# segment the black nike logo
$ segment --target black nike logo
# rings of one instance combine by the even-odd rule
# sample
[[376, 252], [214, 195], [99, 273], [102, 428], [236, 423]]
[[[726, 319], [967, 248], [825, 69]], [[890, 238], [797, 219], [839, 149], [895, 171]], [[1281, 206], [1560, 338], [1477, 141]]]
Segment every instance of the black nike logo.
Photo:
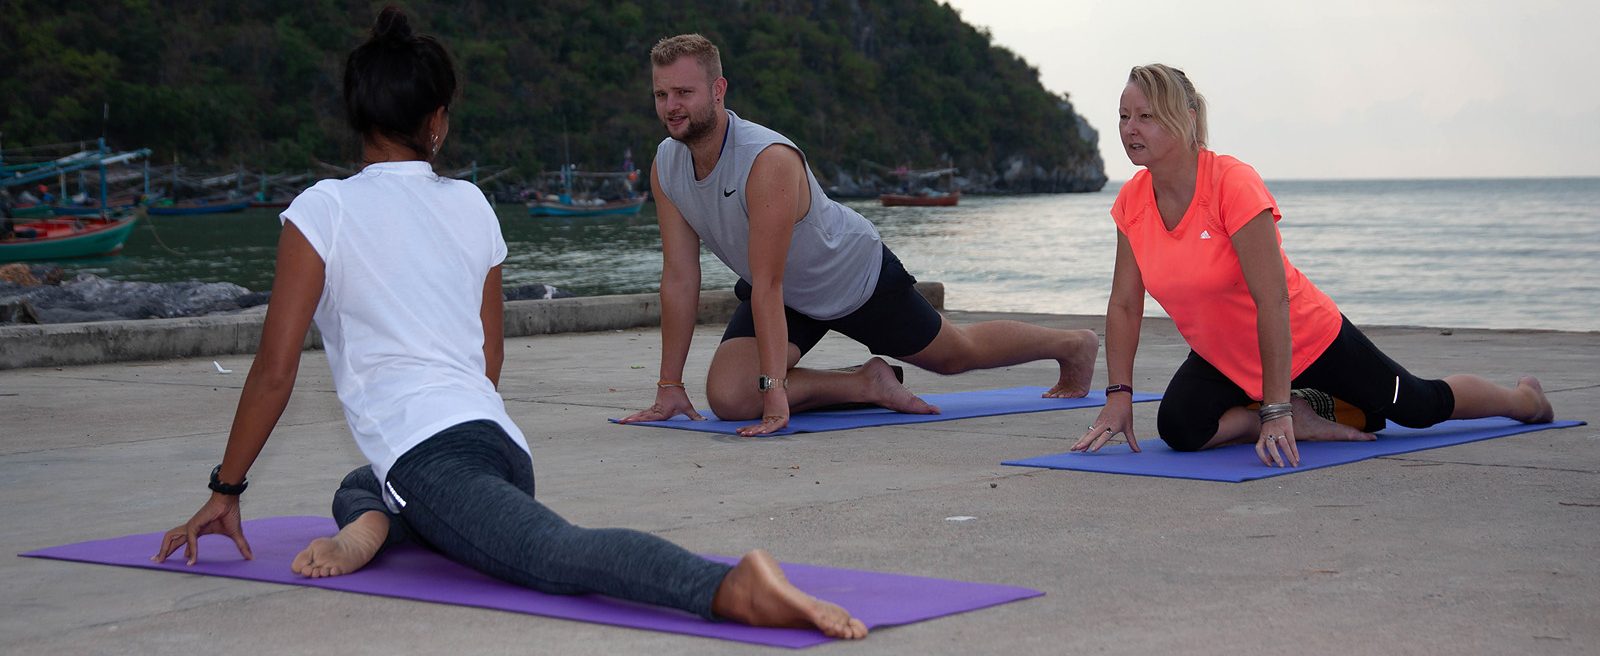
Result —
[[735, 189], [733, 190], [723, 190], [723, 194], [725, 198], [730, 197], [738, 190]]

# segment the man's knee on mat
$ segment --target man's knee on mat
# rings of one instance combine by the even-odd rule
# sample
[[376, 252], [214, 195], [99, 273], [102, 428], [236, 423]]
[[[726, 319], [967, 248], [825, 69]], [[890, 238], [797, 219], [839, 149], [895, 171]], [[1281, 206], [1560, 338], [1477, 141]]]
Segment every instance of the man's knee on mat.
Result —
[[708, 385], [707, 394], [708, 404], [719, 420], [746, 420], [760, 418], [764, 408], [759, 392], [755, 390], [753, 381], [749, 390], [739, 390], [736, 385], [726, 383], [721, 385], [715, 384]]

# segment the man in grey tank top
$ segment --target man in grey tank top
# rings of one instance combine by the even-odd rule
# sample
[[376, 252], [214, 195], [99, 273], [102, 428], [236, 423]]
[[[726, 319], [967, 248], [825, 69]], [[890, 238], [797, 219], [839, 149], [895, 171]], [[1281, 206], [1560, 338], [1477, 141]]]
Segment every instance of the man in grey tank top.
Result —
[[893, 367], [876, 356], [851, 372], [797, 368], [798, 361], [830, 330], [837, 330], [873, 351], [943, 375], [1049, 359], [1060, 363], [1060, 378], [1044, 397], [1082, 397], [1088, 392], [1099, 344], [1093, 331], [1051, 329], [1015, 321], [996, 321], [954, 326], [914, 290], [914, 281], [865, 217], [825, 196], [798, 147], [782, 135], [737, 116], [722, 105], [727, 87], [717, 48], [697, 33], [664, 38], [651, 51], [654, 105], [669, 135], [658, 148], [651, 177], [662, 238], [662, 357], [655, 405], [621, 420], [626, 423], [667, 419], [682, 414], [700, 420], [682, 381], [698, 309], [701, 243], [741, 278], [735, 290], [742, 302], [724, 334], [707, 374], [707, 398], [714, 413], [726, 420], [760, 419], [760, 423], [739, 429], [743, 436], [765, 435], [786, 426], [791, 412], [847, 403], [867, 403], [906, 413], [938, 413], [901, 384]]

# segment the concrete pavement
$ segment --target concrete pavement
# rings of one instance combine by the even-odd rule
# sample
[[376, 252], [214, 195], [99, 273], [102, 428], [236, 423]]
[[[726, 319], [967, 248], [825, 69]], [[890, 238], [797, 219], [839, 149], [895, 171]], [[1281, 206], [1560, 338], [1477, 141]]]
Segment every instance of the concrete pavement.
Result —
[[[1065, 451], [1097, 411], [1075, 410], [763, 439], [739, 439], [605, 422], [651, 403], [660, 343], [656, 328], [510, 338], [502, 392], [533, 447], [541, 500], [582, 526], [628, 526], [654, 532], [696, 551], [732, 554], [763, 546], [783, 560], [1036, 587], [1045, 597], [873, 633], [864, 643], [816, 646], [812, 653], [1202, 654], [1597, 653], [1600, 641], [1600, 431], [1592, 426], [1527, 434], [1240, 484], [1188, 481], [1002, 467], [1001, 460]], [[740, 644], [473, 609], [241, 581], [12, 557], [0, 560], [0, 653], [396, 653], [733, 654], [767, 650]], [[0, 550], [13, 554], [51, 545], [168, 528], [186, 519], [205, 497], [204, 477], [219, 459], [250, 357], [235, 356], [0, 370]], [[1600, 333], [1368, 328], [1374, 341], [1419, 375], [1475, 372], [1509, 384], [1522, 372], [1539, 374], [1561, 418], [1596, 420], [1600, 412]], [[252, 472], [245, 515], [323, 514], [342, 474], [362, 462], [345, 426], [322, 352], [308, 351], [289, 410]], [[908, 369], [908, 384], [921, 393], [971, 390], [1053, 382], [1052, 362], [945, 377]], [[1136, 371], [1136, 388], [1159, 391], [1187, 350], [1168, 321], [1147, 319]], [[859, 364], [865, 350], [834, 334], [805, 361], [818, 368]], [[1103, 329], [1101, 317], [950, 313], [956, 323], [1007, 317], [1055, 326]], [[688, 375], [695, 400], [720, 327], [704, 326], [697, 333]], [[1155, 440], [1155, 404], [1136, 405], [1138, 435]]]

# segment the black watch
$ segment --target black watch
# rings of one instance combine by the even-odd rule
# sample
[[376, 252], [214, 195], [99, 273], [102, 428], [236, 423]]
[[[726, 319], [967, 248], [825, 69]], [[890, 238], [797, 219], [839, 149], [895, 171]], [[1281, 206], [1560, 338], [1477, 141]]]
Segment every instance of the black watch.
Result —
[[231, 496], [239, 496], [245, 491], [248, 485], [248, 478], [242, 480], [237, 484], [232, 484], [222, 483], [219, 478], [221, 466], [219, 463], [211, 472], [208, 486], [211, 490], [220, 494]]
[[772, 389], [780, 387], [787, 389], [787, 382], [786, 378], [773, 378], [763, 374], [758, 377], [758, 391], [764, 393]]

